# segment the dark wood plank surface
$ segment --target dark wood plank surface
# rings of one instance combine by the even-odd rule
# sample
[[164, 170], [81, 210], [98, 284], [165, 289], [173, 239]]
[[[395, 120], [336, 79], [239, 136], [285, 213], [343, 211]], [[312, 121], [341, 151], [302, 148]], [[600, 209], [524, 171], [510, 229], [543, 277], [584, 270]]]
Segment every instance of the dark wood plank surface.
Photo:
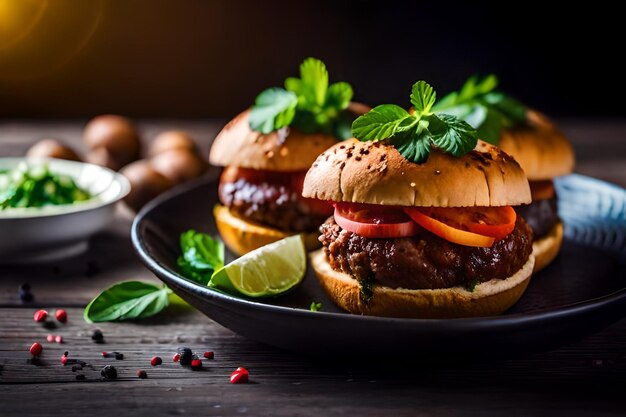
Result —
[[[507, 415], [622, 416], [626, 410], [623, 386], [626, 379], [626, 319], [601, 332], [554, 351], [512, 360], [475, 363], [452, 361], [433, 363], [430, 358], [400, 359], [377, 357], [362, 359], [313, 358], [286, 352], [242, 338], [186, 306], [177, 306], [166, 313], [141, 322], [88, 324], [82, 320], [82, 306], [104, 288], [123, 279], [157, 280], [135, 258], [128, 235], [133, 213], [120, 206], [111, 228], [93, 238], [88, 252], [70, 260], [41, 264], [0, 267], [0, 415], [109, 415], [113, 414], [154, 415], [183, 415], [368, 416], [387, 415], [460, 416]], [[577, 171], [626, 186], [626, 123], [564, 121], [562, 125], [574, 144], [578, 156]], [[79, 146], [82, 122], [43, 122], [19, 121], [0, 123], [0, 156], [22, 155], [30, 143], [45, 136], [57, 137]], [[192, 133], [205, 153], [221, 124], [214, 121], [146, 121], [139, 124], [146, 142], [162, 129], [183, 129]], [[170, 361], [177, 346], [188, 346], [196, 351], [214, 350], [216, 359], [204, 361], [203, 371], [192, 371]], [[69, 323], [46, 328], [31, 319], [38, 306], [53, 311], [57, 306], [68, 309]], [[229, 374], [240, 365], [251, 370], [251, 385], [229, 385]], [[29, 363], [28, 347], [35, 340], [45, 345], [40, 365]], [[31, 285], [36, 301], [26, 304], [19, 301], [16, 288], [25, 281]], [[75, 372], [60, 363], [60, 357], [67, 349], [71, 358], [85, 361], [89, 365]], [[100, 381], [100, 368], [107, 363], [116, 366], [120, 375], [118, 381]], [[89, 338], [94, 328], [103, 329], [105, 344], [96, 344]], [[102, 350], [124, 352], [124, 361], [101, 357]], [[47, 333], [62, 334], [64, 344], [46, 343]], [[163, 365], [151, 368], [149, 359], [156, 354], [164, 359]], [[141, 380], [134, 375], [137, 368], [146, 369], [149, 379]], [[75, 380], [78, 374], [85, 375], [85, 382]]]

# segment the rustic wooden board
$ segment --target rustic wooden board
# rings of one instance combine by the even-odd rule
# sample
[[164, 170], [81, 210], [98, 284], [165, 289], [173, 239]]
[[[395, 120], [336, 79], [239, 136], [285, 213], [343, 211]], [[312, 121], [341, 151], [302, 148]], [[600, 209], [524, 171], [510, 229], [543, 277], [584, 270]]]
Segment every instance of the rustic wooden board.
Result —
[[[44, 264], [0, 266], [0, 416], [33, 415], [93, 416], [118, 414], [165, 415], [377, 416], [381, 415], [458, 416], [556, 416], [623, 416], [626, 405], [623, 388], [626, 371], [626, 319], [595, 335], [561, 349], [525, 358], [487, 363], [435, 362], [433, 358], [357, 358], [305, 357], [265, 346], [238, 336], [195, 311], [180, 306], [142, 322], [89, 324], [82, 321], [82, 308], [97, 292], [117, 281], [129, 279], [156, 280], [135, 258], [128, 235], [133, 213], [120, 206], [114, 223], [106, 232], [93, 237], [89, 252], [72, 259]], [[571, 121], [562, 125], [572, 139], [578, 155], [577, 171], [626, 186], [626, 123], [582, 122]], [[59, 137], [80, 148], [81, 122], [18, 122], [0, 122], [0, 156], [22, 155], [30, 143], [45, 136]], [[194, 136], [205, 154], [221, 122], [147, 121], [138, 124], [146, 141], [164, 129], [184, 129]], [[178, 346], [188, 346], [197, 351], [212, 350], [217, 356], [196, 373], [169, 360]], [[55, 307], [68, 308], [69, 322], [48, 330], [31, 319], [38, 306], [53, 311]], [[240, 365], [251, 370], [251, 384], [229, 385], [229, 374]], [[59, 362], [63, 351], [94, 366], [76, 372]], [[45, 346], [39, 367], [29, 363], [28, 346], [37, 339]], [[36, 298], [33, 303], [21, 303], [16, 290], [23, 281], [29, 283]], [[120, 377], [117, 381], [102, 381], [98, 370], [107, 363], [117, 367]], [[103, 329], [105, 344], [96, 344], [89, 338], [94, 328]], [[102, 350], [124, 352], [124, 361], [101, 357]], [[44, 341], [48, 333], [61, 334], [66, 342], [60, 345]], [[164, 364], [154, 368], [148, 363], [153, 355], [163, 356]], [[149, 379], [141, 380], [134, 375], [137, 368], [146, 369]], [[77, 373], [85, 374], [86, 381], [76, 381]]]
[[[517, 415], [548, 415], [548, 408], [571, 416], [586, 415], [591, 408], [595, 415], [620, 415], [626, 407], [626, 400], [621, 393], [626, 367], [626, 320], [584, 341], [559, 350], [522, 359], [484, 363], [434, 363], [428, 358], [394, 360], [390, 358], [345, 359], [308, 357], [285, 352], [241, 338], [194, 311], [182, 308], [143, 322], [87, 324], [82, 319], [82, 308], [69, 308], [69, 321], [50, 329], [32, 321], [33, 308], [2, 308], [0, 312], [0, 395], [4, 402], [0, 414], [39, 413], [48, 409], [63, 410], [64, 415], [79, 415], [88, 411], [93, 415], [108, 415], [114, 412], [140, 408], [143, 413], [227, 415], [341, 415], [348, 412], [354, 415], [379, 415], [383, 412], [409, 416], [418, 409], [422, 415], [499, 415], [509, 409], [517, 410]], [[171, 356], [181, 344], [198, 352], [215, 351], [215, 360], [205, 360], [203, 371], [193, 371], [171, 361]], [[229, 385], [229, 375], [237, 366], [245, 366], [251, 371], [251, 383], [246, 386]], [[81, 359], [94, 367], [73, 372], [70, 365], [62, 365], [59, 359], [66, 349], [70, 358]], [[29, 363], [28, 346], [36, 339], [44, 345], [39, 366]], [[103, 381], [98, 372], [107, 363], [118, 368], [119, 380]], [[90, 337], [94, 328], [101, 328], [105, 336], [105, 343], [95, 344]], [[50, 332], [64, 336], [64, 344], [47, 343], [44, 338]], [[123, 352], [124, 360], [101, 357], [102, 350]], [[160, 355], [165, 362], [160, 367], [150, 367], [150, 357]], [[137, 368], [146, 370], [149, 378], [143, 381], [134, 376]], [[85, 374], [86, 381], [76, 381], [76, 374]]]

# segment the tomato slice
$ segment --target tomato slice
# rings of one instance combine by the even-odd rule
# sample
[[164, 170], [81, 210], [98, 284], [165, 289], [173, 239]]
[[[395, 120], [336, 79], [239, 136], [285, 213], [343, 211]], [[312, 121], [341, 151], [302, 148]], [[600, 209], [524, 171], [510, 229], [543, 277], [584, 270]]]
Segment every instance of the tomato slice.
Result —
[[515, 226], [516, 216], [515, 210], [510, 206], [502, 207], [478, 207], [456, 208], [439, 208], [435, 207], [421, 208], [417, 208], [420, 212], [455, 228], [499, 239], [503, 238], [512, 232]]
[[422, 212], [423, 208], [406, 208], [405, 211], [414, 221], [425, 229], [450, 242], [473, 247], [491, 247], [496, 239], [492, 237], [460, 229], [448, 224]]
[[337, 224], [344, 229], [366, 238], [396, 238], [413, 236], [419, 232], [419, 228], [417, 224], [410, 219], [401, 209], [374, 205], [351, 203], [336, 203], [335, 208], [334, 217]]

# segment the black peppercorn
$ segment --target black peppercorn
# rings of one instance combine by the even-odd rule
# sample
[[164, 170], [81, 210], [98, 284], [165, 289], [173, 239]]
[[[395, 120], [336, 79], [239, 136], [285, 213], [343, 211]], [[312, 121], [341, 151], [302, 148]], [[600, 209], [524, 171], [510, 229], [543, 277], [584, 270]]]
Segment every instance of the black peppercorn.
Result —
[[193, 354], [191, 349], [186, 347], [181, 347], [177, 349], [177, 351], [180, 356], [179, 361], [181, 366], [190, 366], [193, 359]]
[[18, 293], [21, 301], [26, 302], [31, 302], [34, 298], [33, 294], [30, 291], [30, 285], [26, 283], [23, 283], [19, 288]]
[[104, 336], [101, 330], [100, 329], [96, 329], [92, 332], [91, 339], [97, 343], [99, 343], [103, 342], [104, 338]]
[[75, 376], [76, 380], [84, 380], [86, 379], [84, 374], [78, 374]]
[[123, 360], [124, 358], [124, 354], [122, 353], [114, 352], [115, 354], [115, 359], [118, 360]]
[[117, 377], [117, 371], [115, 367], [111, 365], [106, 365], [102, 368], [101, 372], [101, 376], [105, 378], [106, 379], [116, 379]]

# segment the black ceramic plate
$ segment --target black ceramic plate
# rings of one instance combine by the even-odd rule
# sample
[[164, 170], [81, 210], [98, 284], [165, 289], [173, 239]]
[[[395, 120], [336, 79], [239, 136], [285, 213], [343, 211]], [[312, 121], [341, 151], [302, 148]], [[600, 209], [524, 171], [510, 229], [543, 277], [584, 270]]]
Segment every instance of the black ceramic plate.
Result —
[[[138, 253], [145, 264], [180, 296], [212, 319], [243, 336], [290, 350], [337, 354], [377, 352], [400, 353], [479, 353], [490, 355], [507, 356], [550, 349], [601, 329], [626, 315], [626, 190], [597, 180], [579, 175], [568, 176], [555, 181], [560, 201], [560, 214], [565, 224], [565, 239], [561, 254], [549, 267], [534, 276], [523, 298], [507, 313], [495, 317], [435, 320], [383, 318], [353, 315], [340, 311], [323, 294], [314, 275], [309, 271], [302, 285], [289, 294], [279, 298], [259, 301], [228, 296], [188, 280], [177, 273], [175, 263], [179, 253], [178, 240], [180, 233], [190, 228], [217, 235], [211, 209], [217, 202], [217, 175], [213, 176], [159, 197], [138, 214], [132, 229], [132, 239]], [[311, 312], [308, 307], [312, 301], [323, 302], [323, 312]]]

